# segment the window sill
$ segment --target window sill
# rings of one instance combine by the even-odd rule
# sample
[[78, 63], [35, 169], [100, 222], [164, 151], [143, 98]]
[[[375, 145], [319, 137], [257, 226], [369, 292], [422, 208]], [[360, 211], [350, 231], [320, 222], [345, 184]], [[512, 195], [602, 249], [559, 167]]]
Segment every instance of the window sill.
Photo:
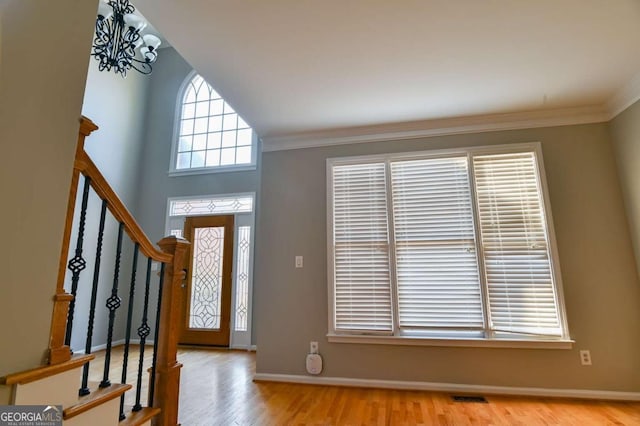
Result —
[[397, 336], [350, 335], [333, 334], [329, 333], [327, 336], [329, 342], [338, 343], [375, 344], [407, 346], [427, 346], [450, 347], [475, 347], [498, 348], [549, 349], [572, 349], [574, 341], [569, 339], [561, 340], [546, 339], [548, 340], [514, 339], [450, 338], [432, 338]]
[[245, 164], [247, 165], [233, 166], [227, 166], [207, 167], [201, 168], [183, 169], [169, 170], [168, 174], [170, 177], [174, 177], [194, 175], [208, 174], [219, 173], [232, 172], [253, 171], [257, 169], [256, 164]]

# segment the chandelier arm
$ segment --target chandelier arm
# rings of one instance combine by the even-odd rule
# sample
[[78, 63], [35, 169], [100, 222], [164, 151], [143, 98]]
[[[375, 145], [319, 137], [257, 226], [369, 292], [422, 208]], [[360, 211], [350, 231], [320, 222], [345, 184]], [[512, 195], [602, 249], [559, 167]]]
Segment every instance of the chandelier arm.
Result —
[[96, 36], [94, 40], [92, 55], [99, 61], [99, 70], [103, 71], [104, 69], [111, 70], [108, 62], [110, 33], [110, 21], [101, 16], [96, 21]]
[[131, 65], [132, 68], [141, 73], [146, 75], [151, 74], [152, 70], [152, 66], [150, 62], [145, 61], [141, 61], [137, 59], [133, 58]]

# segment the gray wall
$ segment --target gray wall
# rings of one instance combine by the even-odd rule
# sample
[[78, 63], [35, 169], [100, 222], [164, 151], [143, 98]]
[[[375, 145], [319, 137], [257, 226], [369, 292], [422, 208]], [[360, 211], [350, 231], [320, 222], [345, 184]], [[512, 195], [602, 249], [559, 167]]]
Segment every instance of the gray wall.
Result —
[[86, 140], [85, 149], [122, 201], [135, 213], [138, 188], [138, 176], [145, 132], [147, 99], [150, 77], [131, 70], [125, 79], [113, 72], [98, 71], [98, 62], [91, 57], [82, 110], [82, 114], [93, 120], [100, 128]]
[[[44, 2], [40, 0], [5, 0], [0, 5], [0, 138], [2, 142], [2, 166], [0, 170], [0, 198], [4, 201], [0, 213], [5, 241], [0, 252], [0, 267], [3, 279], [0, 289], [0, 375], [40, 366], [49, 343], [50, 324], [67, 202], [81, 107], [97, 0], [82, 2], [71, 0]], [[6, 390], [0, 390], [0, 404], [8, 399]], [[20, 327], [13, 326], [18, 318]]]
[[640, 272], [640, 153], [640, 100], [619, 115], [609, 123], [609, 127], [616, 156], [620, 180], [624, 197], [631, 237], [633, 243], [637, 267]]
[[[509, 386], [636, 391], [640, 385], [640, 291], [615, 163], [606, 124], [587, 125], [460, 135], [400, 141], [380, 142], [264, 153], [256, 270], [255, 310], [257, 339], [257, 373], [305, 374], [305, 357], [311, 340], [319, 341], [325, 364], [323, 376]], [[533, 141], [541, 141], [560, 259], [570, 333], [576, 342], [572, 350], [423, 347], [328, 343], [326, 204], [326, 159], [332, 157]], [[588, 367], [580, 366], [579, 349], [590, 349], [594, 365]], [[304, 269], [294, 269], [294, 255], [304, 255]]]
[[[99, 72], [96, 59], [90, 61], [82, 110], [82, 114], [94, 121], [100, 128], [85, 140], [85, 149], [114, 190], [134, 216], [138, 190], [138, 178], [145, 125], [145, 111], [149, 82], [149, 77], [132, 70], [125, 79], [112, 72]], [[87, 213], [85, 246], [83, 256], [87, 261], [87, 269], [81, 274], [76, 301], [76, 310], [71, 347], [74, 351], [85, 350], [92, 279], [95, 261], [96, 245], [101, 202], [92, 192]], [[117, 223], [108, 212], [104, 236], [100, 278], [92, 346], [106, 344], [108, 311], [105, 307], [106, 298], [110, 295], [114, 275], [115, 251], [117, 236]], [[132, 244], [125, 234], [122, 251], [119, 293], [124, 305], [117, 311], [114, 340], [123, 339], [130, 277]], [[75, 251], [83, 181], [81, 180], [76, 204], [74, 226], [70, 247], [70, 258]], [[66, 289], [70, 289], [71, 273], [66, 276]]]
[[176, 104], [181, 86], [188, 75], [193, 69], [172, 47], [160, 50], [158, 60], [151, 75], [147, 108], [146, 133], [139, 177], [139, 188], [137, 209], [139, 222], [152, 241], [157, 242], [164, 236], [167, 202], [168, 197], [190, 196], [244, 192], [259, 192], [260, 182], [260, 160], [258, 155], [258, 166], [256, 170], [169, 177], [170, 158], [176, 115]]

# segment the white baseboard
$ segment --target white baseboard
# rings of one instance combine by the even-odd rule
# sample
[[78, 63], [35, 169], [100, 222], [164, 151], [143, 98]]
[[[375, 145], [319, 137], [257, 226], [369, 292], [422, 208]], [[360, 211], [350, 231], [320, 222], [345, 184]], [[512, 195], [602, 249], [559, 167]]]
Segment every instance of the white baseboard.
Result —
[[[106, 349], [106, 344], [99, 344], [101, 345], [91, 346], [91, 353], [102, 350]], [[125, 344], [125, 339], [122, 339], [112, 342], [112, 347], [120, 346]], [[140, 341], [139, 339], [130, 339], [130, 345], [139, 345]], [[77, 355], [81, 355], [85, 354], [85, 350], [83, 349], [81, 350], [74, 350], [73, 353]], [[154, 344], [154, 341], [150, 340], [145, 341], [145, 346]]]
[[240, 350], [252, 351], [255, 352], [257, 348], [256, 345], [231, 345], [230, 344], [229, 349]]
[[640, 401], [640, 392], [626, 392], [599, 390], [565, 389], [479, 385], [445, 383], [362, 379], [335, 377], [318, 377], [299, 375], [271, 374], [267, 373], [256, 373], [253, 381], [265, 381], [325, 385], [338, 386], [414, 390], [467, 393], [478, 394], [508, 395], [571, 398], [606, 400]]

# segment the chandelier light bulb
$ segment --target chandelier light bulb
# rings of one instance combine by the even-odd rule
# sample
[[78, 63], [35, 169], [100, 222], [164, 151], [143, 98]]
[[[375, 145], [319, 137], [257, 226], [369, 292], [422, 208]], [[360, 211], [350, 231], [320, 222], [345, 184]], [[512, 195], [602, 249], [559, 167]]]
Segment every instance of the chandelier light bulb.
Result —
[[161, 44], [161, 40], [156, 36], [152, 34], [146, 34], [141, 38], [143, 38], [145, 45], [149, 47], [153, 50], [157, 49], [160, 45]]
[[134, 30], [141, 31], [146, 27], [146, 22], [140, 17], [133, 14], [126, 14], [128, 15], [124, 15], [124, 21], [127, 27], [132, 28], [134, 28]]

